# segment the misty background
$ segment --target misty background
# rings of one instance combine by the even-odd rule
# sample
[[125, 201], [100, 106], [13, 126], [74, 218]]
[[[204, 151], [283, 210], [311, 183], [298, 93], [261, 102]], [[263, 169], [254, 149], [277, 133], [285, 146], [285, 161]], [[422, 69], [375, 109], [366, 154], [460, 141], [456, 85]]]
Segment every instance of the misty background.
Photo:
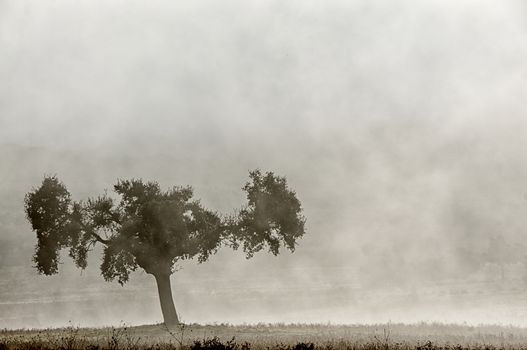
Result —
[[190, 184], [206, 207], [228, 214], [240, 207], [245, 199], [241, 190], [250, 169], [270, 170], [285, 176], [303, 204], [308, 230], [294, 254], [285, 252], [277, 257], [262, 252], [250, 260], [226, 247], [204, 264], [188, 261], [171, 277], [176, 307], [184, 322], [318, 322], [351, 323], [436, 321], [527, 325], [527, 158], [527, 118], [524, 111], [527, 88], [527, 7], [523, 1], [458, 0], [402, 1], [202, 1], [0, 0], [0, 309], [0, 327], [42, 327], [68, 325], [142, 324], [162, 321], [153, 277], [137, 271], [126, 286], [104, 282], [99, 273], [99, 255], [93, 251], [87, 271], [76, 270], [65, 253], [59, 276], [38, 276], [31, 260], [36, 239], [24, 217], [23, 197], [48, 174], [57, 174], [77, 200], [109, 191], [118, 178], [156, 180], [164, 187]]

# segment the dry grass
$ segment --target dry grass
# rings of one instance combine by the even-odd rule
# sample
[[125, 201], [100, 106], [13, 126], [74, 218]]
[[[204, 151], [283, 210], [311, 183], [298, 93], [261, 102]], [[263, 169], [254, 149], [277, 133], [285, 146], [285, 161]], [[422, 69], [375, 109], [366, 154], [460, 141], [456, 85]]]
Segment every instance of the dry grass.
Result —
[[311, 350], [315, 349], [334, 350], [346, 349], [355, 350], [403, 350], [410, 349], [423, 350], [450, 349], [455, 350], [474, 349], [478, 350], [507, 349], [527, 349], [527, 329], [523, 328], [496, 326], [471, 326], [440, 324], [423, 324], [407, 325], [401, 324], [355, 325], [266, 324], [234, 326], [230, 325], [181, 325], [170, 329], [162, 325], [110, 328], [80, 328], [72, 327], [57, 329], [35, 330], [0, 330], [0, 350], [5, 349], [165, 349], [198, 350], [216, 349], [221, 350], [248, 350], [252, 349], [281, 350]]

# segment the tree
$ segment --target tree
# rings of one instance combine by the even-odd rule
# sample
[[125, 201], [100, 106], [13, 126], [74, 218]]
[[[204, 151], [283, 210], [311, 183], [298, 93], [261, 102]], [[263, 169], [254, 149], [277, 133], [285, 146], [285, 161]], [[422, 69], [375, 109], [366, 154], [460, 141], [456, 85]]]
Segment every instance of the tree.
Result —
[[294, 191], [289, 189], [285, 178], [255, 170], [250, 173], [250, 179], [243, 188], [247, 195], [248, 204], [234, 215], [224, 216], [203, 207], [199, 200], [194, 200], [192, 187], [174, 187], [163, 192], [157, 182], [144, 182], [139, 179], [119, 180], [114, 187], [116, 197], [105, 195], [83, 201], [73, 201], [65, 185], [55, 176], [46, 176], [41, 185], [28, 193], [25, 198], [25, 209], [27, 217], [38, 238], [34, 258], [35, 266], [41, 274], [50, 275], [58, 273], [61, 249], [66, 249], [78, 268], [85, 269], [87, 265], [87, 255], [95, 245], [100, 244], [104, 246], [101, 268], [102, 275], [106, 281], [116, 280], [123, 286], [128, 280], [131, 272], [139, 268], [155, 277], [165, 324], [172, 325], [179, 323], [172, 296], [170, 278], [177, 261], [196, 258], [200, 263], [204, 262], [223, 245], [236, 249], [241, 245], [248, 258], [266, 247], [275, 255], [279, 254], [281, 246], [293, 252], [298, 240], [305, 234], [301, 205]]

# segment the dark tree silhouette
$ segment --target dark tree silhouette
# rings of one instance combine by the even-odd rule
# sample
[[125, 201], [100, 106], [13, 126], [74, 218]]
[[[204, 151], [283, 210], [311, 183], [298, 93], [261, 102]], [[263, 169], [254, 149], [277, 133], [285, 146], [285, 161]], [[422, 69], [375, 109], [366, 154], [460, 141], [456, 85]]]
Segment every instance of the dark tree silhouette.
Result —
[[301, 205], [294, 192], [288, 188], [285, 178], [277, 176], [270, 172], [263, 174], [258, 170], [250, 172], [250, 180], [243, 188], [247, 193], [248, 204], [235, 215], [225, 216], [204, 208], [198, 200], [194, 201], [192, 187], [176, 187], [162, 192], [158, 183], [139, 180], [120, 180], [114, 187], [116, 197], [105, 195], [79, 202], [73, 201], [64, 184], [55, 176], [45, 177], [40, 187], [32, 190], [25, 196], [25, 212], [38, 238], [34, 260], [39, 273], [50, 275], [57, 273], [61, 249], [69, 249], [69, 255], [80, 269], [87, 267], [87, 254], [97, 244], [105, 245], [100, 269], [105, 280], [116, 280], [123, 286], [128, 280], [130, 272], [140, 268], [155, 277], [165, 324], [172, 325], [179, 323], [172, 296], [170, 280], [176, 261], [196, 258], [200, 263], [205, 261], [223, 245], [236, 249], [241, 245], [249, 259], [256, 252], [267, 247], [274, 255], [278, 255], [281, 245], [293, 252], [298, 239], [304, 235], [304, 220]]

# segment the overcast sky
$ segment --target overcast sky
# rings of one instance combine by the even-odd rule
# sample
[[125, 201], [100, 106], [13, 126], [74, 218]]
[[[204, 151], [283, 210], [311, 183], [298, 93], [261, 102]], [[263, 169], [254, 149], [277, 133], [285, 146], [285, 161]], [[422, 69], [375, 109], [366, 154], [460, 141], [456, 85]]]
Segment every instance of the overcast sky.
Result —
[[521, 1], [259, 1], [206, 1], [173, 3], [169, 1], [4, 1], [0, 2], [0, 73], [2, 77], [0, 135], [5, 143], [26, 143], [57, 147], [107, 147], [133, 144], [159, 151], [162, 145], [207, 147], [222, 145], [238, 146], [253, 142], [277, 145], [306, 142], [363, 145], [373, 149], [396, 142], [406, 149], [421, 150], [422, 144], [487, 143], [514, 142], [524, 124], [522, 110], [525, 89], [527, 10]]
[[398, 211], [396, 216], [409, 218], [417, 206], [430, 206], [418, 220], [425, 220], [427, 226], [443, 229], [452, 201], [464, 211], [484, 211], [483, 218], [503, 208], [503, 202], [522, 203], [525, 193], [527, 122], [524, 112], [527, 71], [527, 9], [521, 1], [224, 1], [179, 2], [163, 1], [5, 1], [0, 1], [0, 140], [5, 144], [33, 145], [55, 149], [90, 150], [121, 156], [144, 154], [182, 155], [202, 162], [221, 159], [226, 167], [269, 167], [294, 177], [305, 169], [304, 181], [331, 193], [349, 190], [349, 202], [376, 211], [381, 200]]

